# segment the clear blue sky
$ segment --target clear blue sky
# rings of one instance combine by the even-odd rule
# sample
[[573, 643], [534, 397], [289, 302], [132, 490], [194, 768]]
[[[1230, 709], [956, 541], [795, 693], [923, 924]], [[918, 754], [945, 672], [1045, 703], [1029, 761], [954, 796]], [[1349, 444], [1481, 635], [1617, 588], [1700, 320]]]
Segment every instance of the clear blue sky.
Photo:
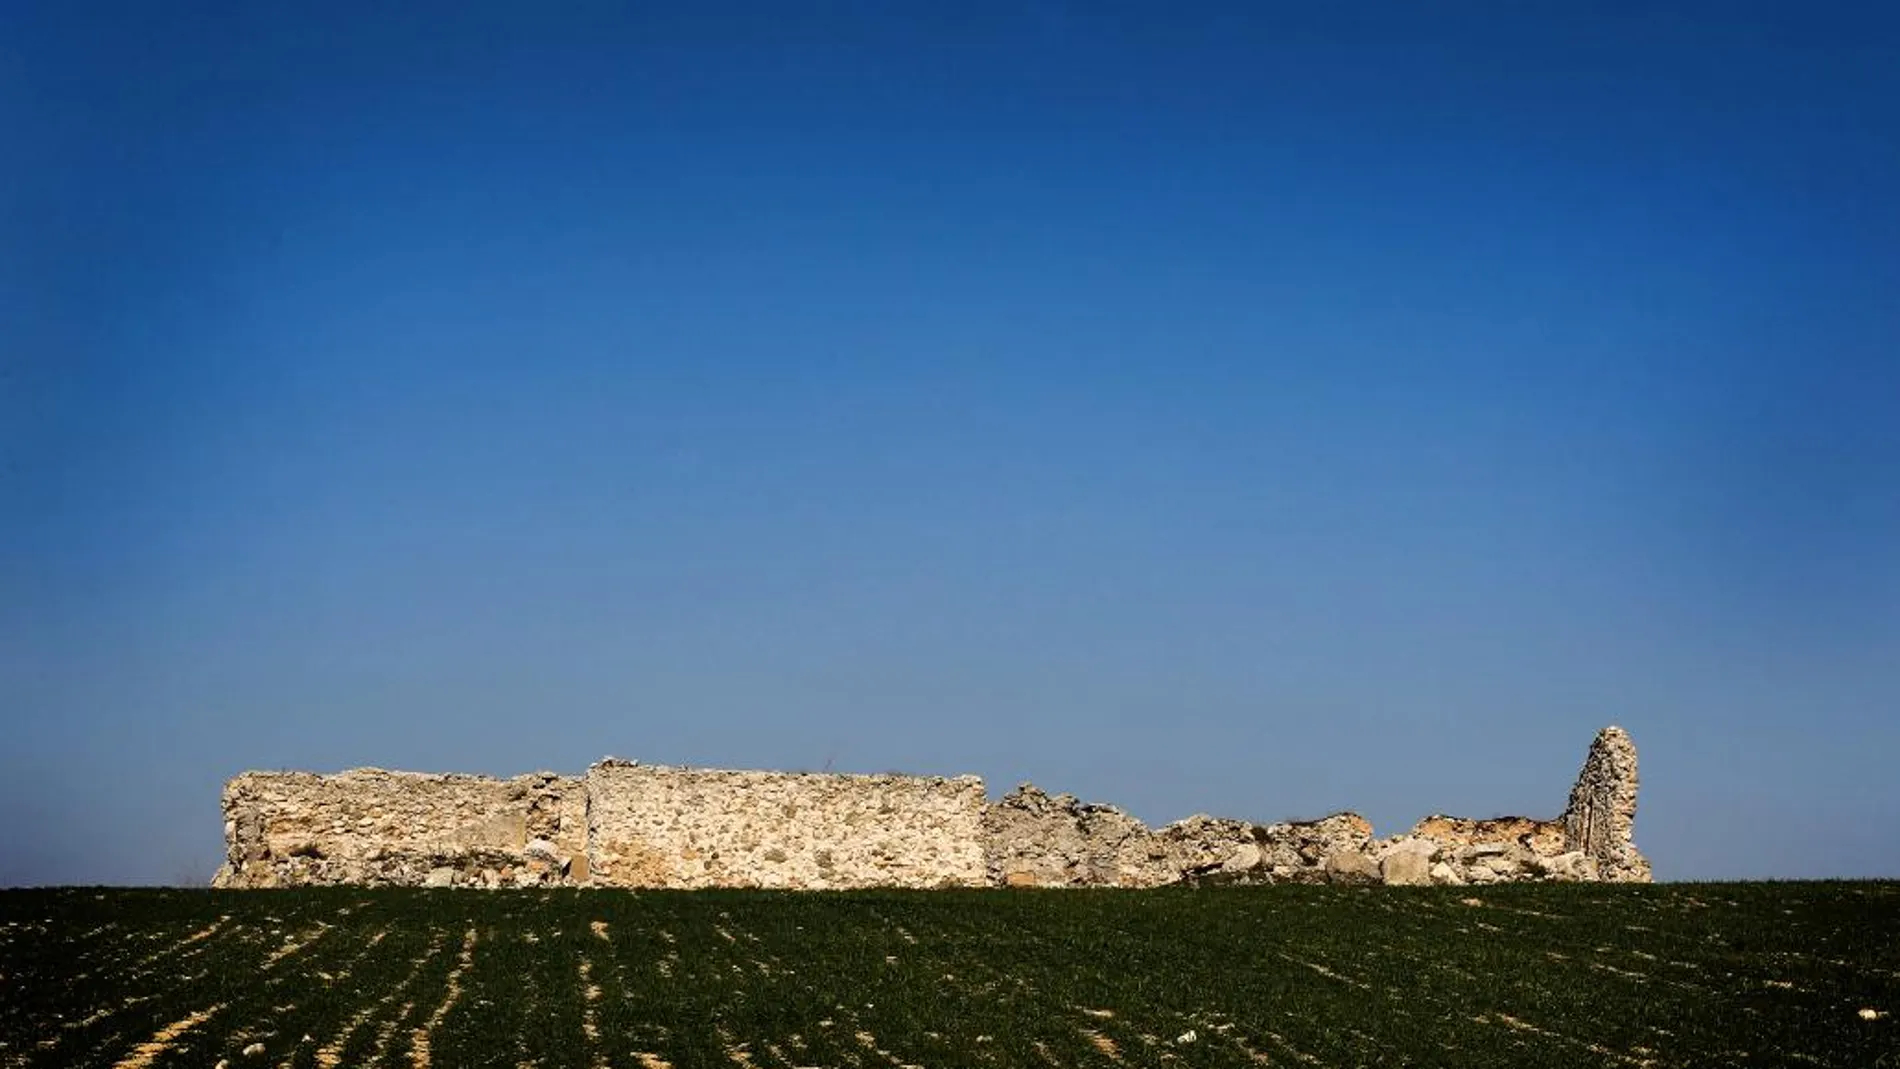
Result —
[[1663, 878], [1900, 875], [1900, 24], [1892, 4], [1127, 4], [1091, 3], [432, 4], [4, 4], [0, 15], [0, 322], [0, 883], [207, 879], [220, 854], [219, 785], [244, 768], [578, 771], [602, 755], [723, 766], [983, 774], [997, 795], [1024, 777], [1165, 822], [1200, 810], [1267, 821], [1356, 807], [1389, 834], [1432, 812], [1555, 815], [1596, 728], [1624, 724], [1643, 754], [1638, 838]]

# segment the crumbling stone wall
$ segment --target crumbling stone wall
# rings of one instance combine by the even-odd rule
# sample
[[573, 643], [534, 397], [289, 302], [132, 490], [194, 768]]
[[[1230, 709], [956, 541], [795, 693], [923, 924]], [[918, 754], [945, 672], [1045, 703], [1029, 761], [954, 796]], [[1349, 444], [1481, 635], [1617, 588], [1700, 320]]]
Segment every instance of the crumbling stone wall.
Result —
[[987, 881], [1004, 886], [1102, 886], [1147, 887], [1180, 879], [1179, 871], [1170, 865], [1166, 849], [1141, 821], [1112, 806], [1083, 803], [1070, 794], [1052, 796], [1027, 782], [994, 805], [986, 807], [982, 826]]
[[228, 782], [223, 794], [227, 858], [212, 882], [218, 887], [261, 887], [326, 884], [473, 886], [527, 886], [585, 879], [572, 868], [585, 849], [585, 796], [579, 781], [545, 772], [504, 779], [462, 774], [434, 775], [360, 768], [329, 777], [305, 772], [245, 773]]
[[1617, 882], [1648, 882], [1651, 878], [1650, 863], [1637, 851], [1632, 838], [1638, 783], [1636, 751], [1632, 740], [1622, 728], [1610, 725], [1597, 734], [1572, 792], [1563, 820], [1565, 850], [1579, 851], [1595, 861], [1600, 879]]
[[971, 886], [987, 884], [983, 846], [984, 785], [978, 777], [943, 778], [890, 775], [803, 774], [682, 768], [610, 760], [588, 770], [588, 827], [593, 883], [601, 886], [694, 888], [715, 886], [816, 889]]
[[1080, 802], [1068, 795], [1051, 796], [1027, 783], [992, 807], [986, 822], [993, 882], [1015, 886], [1155, 886], [1163, 884], [1356, 883], [1471, 885], [1540, 880], [1650, 880], [1649, 865], [1631, 842], [1636, 794], [1635, 752], [1626, 731], [1612, 726], [1597, 735], [1563, 816], [1553, 821], [1518, 816], [1478, 819], [1439, 815], [1429, 816], [1404, 835], [1374, 840], [1371, 825], [1355, 813], [1338, 813], [1318, 821], [1263, 825], [1199, 815], [1152, 831], [1113, 806]]
[[1516, 816], [1485, 819], [1472, 819], [1440, 815], [1434, 815], [1419, 822], [1412, 830], [1411, 835], [1431, 840], [1449, 847], [1462, 847], [1495, 844], [1521, 846], [1534, 853], [1545, 856], [1554, 856], [1565, 851], [1565, 829], [1562, 820], [1549, 821]]
[[1153, 830], [1122, 810], [1024, 786], [988, 805], [981, 779], [727, 771], [602, 761], [579, 780], [541, 772], [508, 780], [363, 769], [337, 775], [246, 773], [228, 783], [224, 796], [227, 860], [213, 881], [219, 887], [264, 887], [338, 883], [452, 886], [754, 887], [824, 889], [882, 886], [1150, 887], [1175, 883], [1356, 883], [1474, 885], [1527, 880], [1649, 880], [1650, 866], [1631, 841], [1637, 787], [1635, 750], [1626, 732], [1612, 726], [1597, 734], [1563, 816], [1557, 819], [1428, 817], [1404, 835], [1380, 840], [1356, 813], [1265, 825], [1199, 815]]
[[[1341, 812], [1313, 821], [1283, 822], [1265, 825], [1243, 825], [1245, 841], [1215, 869], [1186, 869], [1183, 877], [1200, 882], [1250, 883], [1376, 882], [1377, 870], [1367, 860], [1373, 830], [1371, 824], [1357, 813]], [[1206, 818], [1193, 818], [1164, 827], [1159, 834], [1177, 841], [1199, 839], [1204, 828], [1241, 822], [1211, 822]], [[1217, 841], [1224, 847], [1234, 834], [1223, 827]]]
[[[1080, 886], [1151, 887], [1186, 881], [1231, 883], [1326, 882], [1334, 878], [1326, 863], [1337, 855], [1363, 851], [1371, 837], [1371, 825], [1357, 814], [1341, 813], [1316, 821], [1256, 825], [1245, 821], [1198, 815], [1152, 830], [1134, 817], [1111, 805], [1082, 802], [1068, 794], [1052, 796], [1027, 782], [989, 808], [985, 822], [991, 882], [1005, 886], [1075, 887]], [[1354, 874], [1364, 871], [1347, 864]]]

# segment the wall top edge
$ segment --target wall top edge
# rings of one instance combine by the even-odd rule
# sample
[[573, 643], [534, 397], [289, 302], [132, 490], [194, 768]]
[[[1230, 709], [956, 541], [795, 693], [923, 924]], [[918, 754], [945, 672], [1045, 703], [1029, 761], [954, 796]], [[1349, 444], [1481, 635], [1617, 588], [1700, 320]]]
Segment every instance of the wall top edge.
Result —
[[237, 774], [229, 782], [257, 779], [268, 780], [284, 780], [291, 779], [321, 781], [354, 778], [392, 778], [421, 781], [449, 781], [504, 784], [526, 781], [565, 780], [578, 782], [581, 777], [544, 770], [501, 777], [477, 773], [453, 772], [430, 772], [390, 769], [372, 766], [363, 766], [331, 772], [299, 769], [250, 769]]
[[249, 781], [291, 781], [316, 782], [355, 779], [398, 779], [419, 782], [448, 782], [507, 784], [525, 781], [565, 780], [577, 784], [595, 771], [638, 770], [645, 772], [694, 774], [709, 777], [753, 779], [797, 778], [864, 783], [868, 782], [905, 783], [983, 787], [983, 778], [974, 774], [948, 776], [899, 773], [857, 773], [715, 768], [699, 766], [658, 764], [609, 757], [591, 765], [580, 776], [543, 770], [505, 777], [463, 772], [425, 772], [366, 766], [331, 772], [297, 769], [251, 769], [235, 775], [228, 782], [233, 785]]
[[928, 784], [983, 786], [984, 780], [976, 774], [962, 774], [949, 776], [895, 772], [869, 773], [799, 770], [737, 769], [687, 765], [674, 765], [611, 757], [607, 757], [590, 765], [587, 772], [619, 770], [636, 770], [667, 773], [683, 773], [715, 777], [762, 779], [790, 778], [858, 782], [900, 782]]

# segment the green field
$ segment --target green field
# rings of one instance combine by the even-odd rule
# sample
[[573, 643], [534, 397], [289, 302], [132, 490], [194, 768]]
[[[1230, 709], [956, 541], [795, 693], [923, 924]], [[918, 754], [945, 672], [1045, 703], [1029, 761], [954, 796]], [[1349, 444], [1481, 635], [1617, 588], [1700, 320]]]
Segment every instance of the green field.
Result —
[[961, 1066], [1750, 1065], [1900, 1066], [1900, 883], [1557, 885], [1427, 889], [1284, 887], [1143, 891], [774, 893], [768, 892], [498, 892], [340, 889], [252, 892], [75, 889], [0, 892], [0, 1066], [497, 1066], [768, 1069], [802, 1066]]

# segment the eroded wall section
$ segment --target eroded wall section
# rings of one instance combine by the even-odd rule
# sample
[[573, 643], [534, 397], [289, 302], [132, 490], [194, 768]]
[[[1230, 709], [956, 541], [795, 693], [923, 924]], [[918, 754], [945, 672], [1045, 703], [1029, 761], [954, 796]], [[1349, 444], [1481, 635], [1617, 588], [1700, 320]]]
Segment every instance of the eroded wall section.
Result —
[[1565, 848], [1583, 853], [1594, 861], [1600, 879], [1615, 882], [1648, 882], [1652, 879], [1649, 861], [1636, 849], [1632, 836], [1638, 790], [1637, 753], [1631, 737], [1621, 727], [1609, 726], [1598, 733], [1572, 791], [1563, 819]]
[[1409, 833], [1376, 840], [1367, 821], [1353, 813], [1339, 813], [1317, 821], [1261, 825], [1200, 815], [1152, 830], [1117, 808], [1044, 792], [1027, 783], [991, 807], [985, 820], [991, 882], [1009, 886], [1074, 887], [1105, 886], [1146, 887], [1174, 883], [1380, 883], [1392, 885], [1477, 885], [1531, 881], [1649, 881], [1651, 869], [1632, 841], [1637, 788], [1635, 750], [1624, 730], [1611, 726], [1597, 735], [1562, 816], [1554, 820], [1513, 816], [1479, 819], [1437, 815], [1422, 820]]
[[462, 774], [436, 775], [359, 768], [332, 776], [301, 772], [245, 773], [228, 782], [223, 794], [227, 858], [212, 882], [218, 887], [263, 887], [327, 884], [467, 886], [526, 886], [585, 881], [585, 793], [581, 781], [544, 772], [502, 779]]
[[979, 886], [988, 883], [981, 835], [986, 792], [981, 778], [814, 774], [715, 770], [608, 761], [594, 765], [587, 774], [591, 875], [596, 886], [689, 888], [718, 887], [837, 889], [884, 886], [909, 887]]
[[980, 778], [733, 771], [603, 760], [579, 780], [541, 772], [512, 779], [358, 770], [326, 777], [309, 773], [245, 773], [224, 790], [228, 858], [213, 883], [224, 888], [338, 884], [507, 887], [553, 884], [669, 888], [740, 887], [807, 889], [974, 886], [1069, 887], [1150, 887], [1175, 883], [1357, 883], [1475, 885], [1530, 880], [1648, 881], [1651, 869], [1632, 841], [1637, 789], [1635, 750], [1626, 732], [1612, 726], [1598, 733], [1560, 819], [1430, 817], [1403, 835], [1376, 840], [1366, 820], [1347, 812], [1319, 820], [1262, 825], [1201, 815], [1154, 829], [1115, 807], [1046, 793], [1028, 784], [990, 805]]

